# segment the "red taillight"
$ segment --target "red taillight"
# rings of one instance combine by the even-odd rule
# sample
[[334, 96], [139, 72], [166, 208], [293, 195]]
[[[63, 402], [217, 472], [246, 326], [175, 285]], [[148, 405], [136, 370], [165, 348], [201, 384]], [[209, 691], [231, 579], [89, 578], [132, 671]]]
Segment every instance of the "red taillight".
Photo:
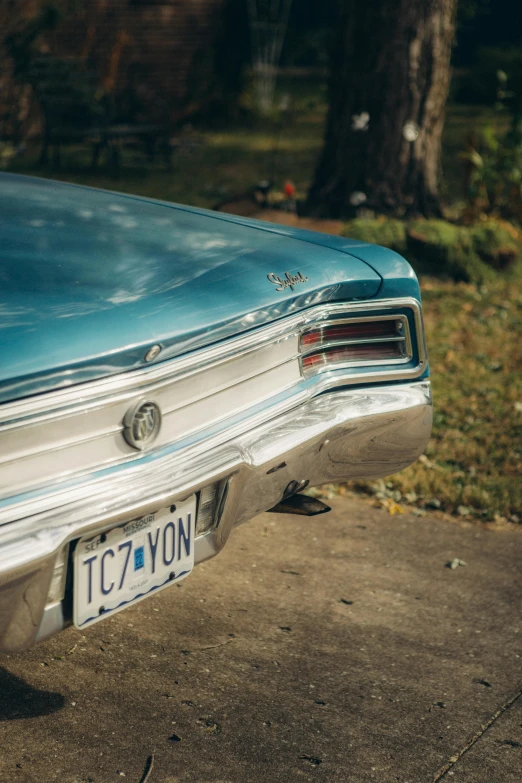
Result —
[[342, 343], [354, 339], [358, 341], [366, 340], [391, 338], [401, 336], [403, 328], [402, 321], [393, 319], [384, 321], [350, 323], [352, 324], [327, 325], [313, 330], [303, 334], [301, 342], [303, 347], [314, 346], [318, 346], [338, 342]]
[[302, 368], [309, 372], [318, 371], [332, 365], [347, 364], [386, 363], [392, 361], [403, 361], [408, 358], [405, 333], [407, 328], [407, 319], [398, 317], [387, 319], [368, 321], [361, 319], [356, 321], [325, 324], [309, 330], [301, 336]]

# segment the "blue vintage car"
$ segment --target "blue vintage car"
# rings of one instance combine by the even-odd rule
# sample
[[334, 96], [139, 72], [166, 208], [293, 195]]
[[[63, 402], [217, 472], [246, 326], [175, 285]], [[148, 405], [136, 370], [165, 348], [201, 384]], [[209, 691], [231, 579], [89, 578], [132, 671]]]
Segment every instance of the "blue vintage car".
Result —
[[423, 451], [430, 435], [432, 411], [419, 288], [410, 264], [391, 250], [350, 240], [148, 199], [3, 173], [0, 182], [0, 650], [21, 650], [73, 623], [81, 629], [187, 576], [195, 564], [217, 555], [237, 525], [268, 509], [308, 514], [326, 510], [318, 501], [300, 494], [305, 487], [348, 479], [385, 477], [411, 464]]

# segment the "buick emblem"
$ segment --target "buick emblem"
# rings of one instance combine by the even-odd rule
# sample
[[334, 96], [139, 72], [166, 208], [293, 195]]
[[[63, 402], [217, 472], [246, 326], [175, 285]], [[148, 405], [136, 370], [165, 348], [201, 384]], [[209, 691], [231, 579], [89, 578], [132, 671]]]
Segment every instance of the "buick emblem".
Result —
[[160, 431], [162, 418], [160, 408], [155, 402], [142, 400], [131, 407], [125, 416], [123, 423], [124, 427], [123, 432], [124, 437], [128, 444], [137, 449], [142, 450], [153, 443], [157, 437]]

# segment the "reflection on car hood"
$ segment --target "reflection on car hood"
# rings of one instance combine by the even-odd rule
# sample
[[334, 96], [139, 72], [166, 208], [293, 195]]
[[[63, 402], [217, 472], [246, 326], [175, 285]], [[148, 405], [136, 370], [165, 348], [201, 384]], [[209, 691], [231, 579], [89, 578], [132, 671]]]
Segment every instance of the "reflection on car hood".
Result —
[[[0, 402], [22, 396], [142, 366], [147, 347], [160, 342], [164, 348], [161, 357], [165, 359], [225, 338], [318, 303], [338, 299], [368, 299], [376, 294], [383, 280], [370, 265], [354, 256], [361, 243], [327, 237], [319, 234], [233, 218], [226, 215], [50, 181], [5, 174], [0, 179]], [[271, 273], [283, 278], [287, 272], [308, 279], [278, 292], [267, 276]]]

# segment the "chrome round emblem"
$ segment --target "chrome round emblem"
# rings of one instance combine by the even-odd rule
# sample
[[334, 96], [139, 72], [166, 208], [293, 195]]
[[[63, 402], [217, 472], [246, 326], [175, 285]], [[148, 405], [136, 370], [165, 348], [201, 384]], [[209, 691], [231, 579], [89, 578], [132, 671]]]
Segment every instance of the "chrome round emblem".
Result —
[[159, 406], [154, 402], [145, 400], [141, 400], [129, 409], [124, 418], [123, 425], [124, 423], [123, 435], [128, 444], [137, 449], [142, 450], [153, 443], [160, 431], [162, 418]]

